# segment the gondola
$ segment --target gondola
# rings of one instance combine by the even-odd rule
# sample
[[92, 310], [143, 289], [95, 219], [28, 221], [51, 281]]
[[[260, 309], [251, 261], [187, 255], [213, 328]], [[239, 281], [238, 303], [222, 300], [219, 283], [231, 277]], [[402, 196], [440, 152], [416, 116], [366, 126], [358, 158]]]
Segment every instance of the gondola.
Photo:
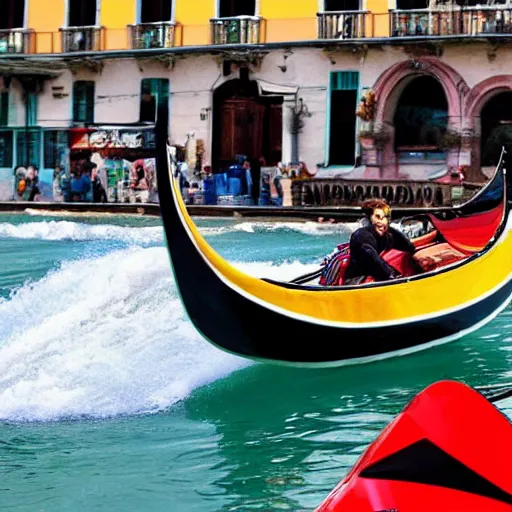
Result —
[[320, 504], [314, 512], [385, 512], [400, 511], [429, 512], [433, 510], [503, 512], [512, 510], [512, 480], [509, 469], [512, 452], [512, 424], [492, 403], [501, 399], [500, 394], [486, 397], [483, 390], [479, 391], [457, 381], [440, 381], [429, 386], [416, 396], [365, 451], [350, 471]]
[[320, 367], [365, 363], [390, 357], [403, 355], [457, 339], [483, 326], [505, 308], [511, 298], [512, 242], [509, 220], [509, 185], [503, 153], [492, 180], [473, 199], [456, 209], [444, 208], [428, 215], [436, 231], [435, 239], [429, 239], [424, 247], [426, 260], [436, 261], [435, 245], [452, 256], [443, 258], [431, 269], [384, 283], [369, 282], [356, 286], [320, 286], [252, 277], [237, 269], [224, 259], [205, 241], [188, 213], [173, 174], [173, 165], [165, 132], [157, 129], [157, 171], [159, 199], [171, 264], [184, 307], [197, 330], [211, 343], [224, 351], [254, 360], [286, 365]]

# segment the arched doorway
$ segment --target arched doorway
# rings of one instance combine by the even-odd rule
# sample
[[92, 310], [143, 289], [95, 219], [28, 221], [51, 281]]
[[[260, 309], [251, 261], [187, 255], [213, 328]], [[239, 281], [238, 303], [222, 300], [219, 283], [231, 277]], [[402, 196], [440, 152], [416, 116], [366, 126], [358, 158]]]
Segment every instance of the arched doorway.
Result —
[[234, 79], [223, 84], [215, 91], [213, 101], [213, 166], [214, 172], [223, 171], [236, 160], [237, 155], [242, 155], [249, 159], [253, 167], [258, 165], [262, 156], [267, 165], [275, 165], [282, 159], [282, 96], [260, 96], [257, 82], [246, 79]]
[[495, 166], [498, 162], [502, 146], [505, 146], [509, 152], [512, 151], [512, 91], [506, 91], [493, 96], [483, 107], [480, 114], [481, 132], [480, 144], [481, 164], [482, 167]]
[[448, 122], [448, 103], [444, 89], [439, 81], [429, 75], [421, 75], [413, 78], [404, 88], [398, 100], [393, 118], [393, 123], [395, 131], [395, 149], [400, 161], [422, 158], [420, 159], [445, 158], [442, 149], [442, 137], [446, 130]]

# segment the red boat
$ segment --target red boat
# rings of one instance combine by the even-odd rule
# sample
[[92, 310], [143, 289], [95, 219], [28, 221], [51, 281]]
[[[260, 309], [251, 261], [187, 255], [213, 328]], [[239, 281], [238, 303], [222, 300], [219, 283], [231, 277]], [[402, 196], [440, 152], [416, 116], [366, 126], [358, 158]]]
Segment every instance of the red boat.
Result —
[[510, 512], [512, 508], [512, 424], [483, 394], [463, 384], [451, 381], [441, 381], [430, 386], [416, 396], [384, 430], [362, 455], [348, 475], [343, 479], [318, 508], [315, 512], [478, 512]]

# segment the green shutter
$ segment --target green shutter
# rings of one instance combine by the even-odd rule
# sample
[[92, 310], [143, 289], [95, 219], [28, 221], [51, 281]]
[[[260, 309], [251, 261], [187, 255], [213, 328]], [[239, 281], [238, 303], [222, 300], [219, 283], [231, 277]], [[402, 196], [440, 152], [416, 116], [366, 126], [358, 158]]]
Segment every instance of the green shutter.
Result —
[[23, 166], [33, 165], [40, 166], [41, 138], [41, 129], [26, 129], [28, 130], [18, 131], [16, 135], [16, 143], [17, 165], [25, 165]]
[[359, 86], [359, 72], [355, 71], [342, 71], [332, 73], [331, 78], [331, 90], [358, 90]]
[[90, 124], [94, 123], [94, 112], [95, 90], [95, 81], [78, 81], [74, 83], [73, 92], [73, 121], [76, 122]]
[[27, 126], [37, 126], [37, 118], [38, 98], [37, 93], [33, 92], [29, 92], [27, 98], [26, 106], [27, 110], [27, 116], [26, 118], [27, 122]]
[[156, 107], [158, 112], [159, 107], [168, 107], [170, 86], [168, 79], [143, 79], [141, 83], [141, 93], [147, 91], [155, 97]]
[[51, 169], [63, 165], [63, 161], [66, 155], [68, 146], [68, 130], [49, 130], [43, 132], [43, 141], [44, 145], [43, 149], [44, 157], [44, 168]]
[[13, 131], [0, 131], [0, 168], [6, 168], [13, 167]]
[[2, 92], [0, 95], [0, 126], [7, 126], [8, 124], [9, 102], [9, 93], [7, 92]]

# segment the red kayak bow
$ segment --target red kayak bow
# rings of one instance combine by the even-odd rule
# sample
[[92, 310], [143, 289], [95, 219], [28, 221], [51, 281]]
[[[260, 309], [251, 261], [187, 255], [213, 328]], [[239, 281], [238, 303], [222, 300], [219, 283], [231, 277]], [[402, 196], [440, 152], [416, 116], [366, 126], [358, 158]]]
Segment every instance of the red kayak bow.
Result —
[[512, 424], [482, 394], [463, 384], [450, 381], [441, 381], [428, 387], [416, 396], [367, 449], [347, 476], [337, 486], [315, 512], [431, 512], [435, 510], [447, 512], [512, 512]]

